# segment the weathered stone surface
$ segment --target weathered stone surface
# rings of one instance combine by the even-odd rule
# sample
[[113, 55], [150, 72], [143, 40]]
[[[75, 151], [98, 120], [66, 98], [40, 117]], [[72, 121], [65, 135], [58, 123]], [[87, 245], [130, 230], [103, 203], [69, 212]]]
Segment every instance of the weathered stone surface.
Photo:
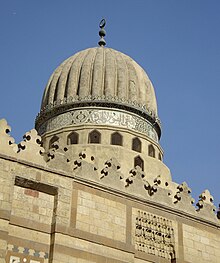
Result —
[[34, 129], [33, 129], [23, 135], [24, 140], [18, 144], [18, 151], [17, 158], [22, 159], [23, 159], [26, 161], [33, 162], [34, 160], [34, 163], [42, 165], [45, 165], [45, 161], [43, 155], [45, 150], [44, 149], [42, 146], [42, 141], [40, 136], [38, 135], [36, 130]]
[[76, 224], [76, 228], [83, 230], [90, 233], [106, 237], [111, 239], [120, 241], [125, 242], [126, 236], [126, 207], [124, 204], [114, 201], [110, 199], [101, 197], [87, 192], [82, 191], [78, 191], [78, 197], [77, 202], [78, 204], [77, 209]]
[[213, 203], [214, 200], [209, 191], [207, 189], [199, 196], [199, 200], [197, 204], [198, 210], [197, 208], [198, 215], [204, 217], [205, 219], [217, 221], [217, 218], [215, 213], [216, 209], [216, 208]]
[[154, 183], [155, 184], [146, 186], [147, 191], [148, 189], [149, 194], [154, 201], [165, 204], [171, 206], [173, 206], [172, 198], [171, 197], [172, 192], [170, 189], [169, 184], [164, 178], [159, 175], [155, 178]]
[[124, 187], [124, 180], [122, 180], [124, 177], [122, 173], [121, 172], [121, 165], [114, 157], [105, 162], [105, 166], [101, 171], [101, 173], [100, 182], [112, 187], [118, 187], [121, 189], [125, 188]]
[[69, 172], [71, 171], [71, 162], [70, 158], [68, 154], [68, 146], [62, 147], [61, 148], [59, 142], [55, 142], [49, 150], [49, 151], [45, 153], [44, 157], [47, 162], [47, 164], [49, 167], [64, 171]]
[[219, 250], [220, 244], [220, 239], [219, 232], [217, 231], [211, 231], [211, 232], [204, 228], [204, 226], [199, 228], [195, 225], [191, 225], [183, 224], [183, 242], [184, 260], [187, 262], [199, 262], [204, 263], [209, 262], [214, 263], [218, 263], [220, 254]]
[[11, 132], [11, 127], [8, 125], [6, 120], [5, 119], [1, 119], [0, 122], [0, 153], [5, 154], [11, 156], [15, 156], [16, 152], [17, 154], [18, 149], [17, 145], [13, 142], [15, 142], [13, 138], [9, 135], [10, 130]]
[[129, 192], [138, 194], [139, 196], [143, 196], [147, 198], [149, 195], [148, 191], [148, 187], [150, 186], [149, 182], [146, 179], [145, 174], [141, 168], [140, 166], [136, 166], [136, 167], [130, 170], [129, 177], [127, 177], [125, 181], [126, 181], [125, 189]]
[[92, 153], [90, 149], [85, 149], [81, 151], [78, 156], [79, 156], [78, 159], [74, 160], [73, 165], [73, 170], [76, 175], [79, 176], [97, 181], [99, 181], [98, 172], [97, 173], [98, 168], [96, 162], [95, 157]]
[[[41, 111], [36, 121], [36, 124], [38, 128], [42, 125], [44, 113], [50, 111], [51, 118], [57, 115], [57, 111], [53, 111], [54, 108], [59, 109], [61, 112], [66, 105], [86, 102], [107, 103], [113, 103], [116, 109], [123, 105], [137, 109], [142, 112], [149, 114], [153, 118], [155, 122], [154, 124], [159, 123], [159, 119], [157, 115], [157, 105], [153, 85], [145, 72], [134, 60], [122, 53], [112, 49], [106, 48], [89, 48], [91, 49], [84, 50], [71, 57], [61, 64], [52, 75], [45, 92], [42, 103]], [[119, 75], [120, 77], [120, 81], [116, 81]], [[103, 75], [103, 79], [99, 77]]]
[[184, 211], [192, 213], [195, 213], [195, 209], [193, 205], [192, 205], [194, 202], [194, 200], [190, 194], [191, 193], [191, 189], [188, 186], [186, 182], [184, 182], [177, 187], [178, 191], [177, 190], [175, 197], [174, 195], [175, 201], [174, 203], [176, 207], [177, 208]]

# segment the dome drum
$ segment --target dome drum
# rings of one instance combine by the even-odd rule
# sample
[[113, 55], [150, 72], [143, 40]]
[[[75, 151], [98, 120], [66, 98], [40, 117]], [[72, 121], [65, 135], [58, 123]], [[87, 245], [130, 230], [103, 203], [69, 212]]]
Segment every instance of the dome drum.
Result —
[[46, 120], [38, 127], [39, 134], [43, 135], [48, 132], [54, 131], [63, 128], [72, 127], [76, 127], [80, 125], [92, 125], [95, 127], [96, 125], [103, 126], [114, 127], [114, 129], [122, 128], [123, 129], [127, 129], [131, 131], [140, 133], [149, 138], [158, 144], [159, 137], [154, 125], [149, 121], [144, 118], [138, 114], [124, 110], [118, 108], [102, 107], [96, 107], [89, 105], [83, 107], [80, 104], [78, 108], [72, 108], [63, 112], [59, 112], [59, 114], [53, 116]]
[[58, 102], [61, 104], [56, 103], [53, 105], [49, 105], [42, 110], [39, 114], [36, 119], [36, 129], [38, 130], [39, 134], [43, 135], [48, 129], [46, 127], [48, 122], [51, 122], [50, 119], [53, 120], [57, 117], [63, 115], [61, 116], [66, 116], [70, 114], [73, 115], [75, 111], [78, 112], [80, 108], [81, 110], [85, 109], [86, 111], [89, 109], [95, 109], [99, 108], [109, 112], [112, 108], [112, 111], [116, 112], [121, 110], [123, 112], [125, 111], [128, 117], [131, 116], [135, 116], [135, 119], [139, 119], [138, 124], [142, 123], [141, 127], [147, 125], [152, 127], [151, 130], [154, 129], [157, 133], [154, 137], [154, 140], [159, 140], [155, 138], [160, 138], [161, 134], [161, 129], [160, 120], [156, 116], [152, 116], [152, 113], [148, 112], [143, 105], [142, 109], [141, 111], [140, 105], [135, 105], [135, 103], [127, 102], [128, 103], [122, 102], [110, 101], [110, 98], [100, 101], [91, 98], [91, 100], [86, 100], [80, 101], [79, 97], [78, 100], [70, 102], [70, 101], [66, 103], [62, 101]]

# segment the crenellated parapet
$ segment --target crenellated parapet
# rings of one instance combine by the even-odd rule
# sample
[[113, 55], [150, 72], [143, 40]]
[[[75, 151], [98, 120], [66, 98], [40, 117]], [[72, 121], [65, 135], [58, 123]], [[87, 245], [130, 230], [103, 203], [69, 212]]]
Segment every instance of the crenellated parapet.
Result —
[[84, 149], [78, 154], [78, 158], [77, 159], [73, 161], [73, 171], [75, 171], [76, 175], [86, 175], [91, 173], [94, 174], [94, 172], [97, 176], [97, 169], [98, 169], [96, 161], [94, 156], [90, 150]]
[[193, 205], [195, 201], [192, 197], [191, 194], [191, 190], [188, 186], [186, 182], [183, 182], [183, 183], [177, 186], [177, 191], [175, 195], [174, 196], [175, 200], [174, 203], [179, 210], [190, 211], [188, 212], [194, 213], [195, 211], [195, 209]]
[[[195, 216], [199, 216], [207, 220], [217, 220], [217, 217], [213, 210], [211, 215], [207, 218], [207, 214], [210, 214], [210, 209], [214, 209], [213, 203], [207, 203], [212, 197], [208, 198], [208, 194], [207, 190], [200, 198], [198, 211], [193, 204], [195, 202], [191, 195], [191, 190], [185, 181], [179, 185], [166, 178], [161, 175], [156, 176], [154, 180], [148, 177], [147, 171], [144, 171], [139, 165], [130, 169], [127, 167], [127, 174], [122, 173], [123, 163], [114, 157], [111, 157], [102, 164], [91, 149], [85, 148], [79, 154], [71, 155], [66, 151], [62, 153], [67, 156], [63, 159], [66, 165], [70, 167], [70, 170], [73, 175], [79, 177], [93, 181], [105, 187], [111, 187], [123, 192], [141, 197], [149, 201], [161, 204], [176, 210]], [[53, 160], [60, 154], [53, 150]], [[51, 159], [48, 164], [52, 161]]]
[[45, 150], [44, 149], [42, 146], [42, 141], [40, 136], [38, 135], [36, 130], [34, 129], [33, 129], [23, 135], [23, 139], [25, 139], [19, 143], [18, 146], [18, 150], [17, 157], [18, 159], [22, 159], [26, 161], [33, 162], [39, 165], [45, 165], [45, 161], [43, 155]]
[[206, 218], [210, 220], [212, 220], [216, 221], [217, 220], [216, 213], [215, 215], [216, 208], [213, 202], [214, 201], [213, 197], [210, 193], [209, 190], [206, 189], [199, 197], [199, 200], [197, 204], [196, 204], [198, 208], [197, 211], [198, 215]]
[[50, 149], [46, 152], [45, 151], [44, 157], [46, 161], [48, 167], [62, 171], [64, 170], [63, 167], [65, 167], [65, 172], [70, 172], [71, 170], [70, 163], [69, 165], [70, 159], [68, 155], [68, 147], [61, 147], [58, 141], [57, 141], [53, 143]]
[[115, 186], [120, 185], [122, 188], [124, 184], [124, 176], [121, 171], [121, 165], [118, 160], [114, 157], [113, 157], [111, 158], [105, 162], [105, 166], [104, 167], [101, 171], [100, 181], [102, 182], [106, 182], [104, 183], [112, 186], [113, 187], [117, 187]]
[[44, 156], [43, 158], [44, 149], [42, 145], [41, 137], [37, 134], [37, 130], [33, 129], [26, 133], [23, 137], [24, 140], [22, 141], [18, 144], [16, 144], [14, 138], [9, 135], [11, 128], [7, 123], [6, 119], [1, 119], [0, 122], [0, 153], [5, 155], [30, 162], [39, 165], [45, 165]]
[[17, 144], [13, 143], [15, 142], [14, 138], [9, 135], [10, 131], [11, 131], [11, 127], [10, 127], [5, 119], [1, 119], [0, 122], [0, 153], [7, 155], [15, 156], [18, 150], [18, 148]]
[[133, 195], [146, 200], [148, 202], [158, 203], [172, 210], [176, 210], [198, 217], [211, 221], [216, 222], [220, 219], [219, 212], [215, 213], [215, 207], [213, 203], [213, 198], [207, 189], [200, 196], [197, 205], [197, 209], [194, 205], [194, 200], [191, 195], [191, 191], [186, 182], [178, 185], [170, 179], [172, 178], [162, 174], [155, 174], [153, 178], [149, 171], [149, 166], [144, 167], [141, 156], [136, 157], [134, 164], [128, 163], [120, 157], [120, 159], [108, 152], [99, 156], [99, 148], [93, 147], [78, 147], [77, 150], [70, 145], [64, 145], [58, 141], [54, 142], [48, 151], [44, 151], [41, 138], [34, 129], [24, 134], [23, 139], [18, 145], [14, 143], [14, 139], [9, 134], [11, 128], [3, 118], [0, 122], [0, 133], [1, 137], [0, 144], [0, 154], [15, 158], [20, 161], [24, 161], [29, 163], [34, 166], [39, 165], [44, 168], [63, 172], [71, 177], [85, 180], [92, 181], [100, 186], [114, 189], [127, 195]]

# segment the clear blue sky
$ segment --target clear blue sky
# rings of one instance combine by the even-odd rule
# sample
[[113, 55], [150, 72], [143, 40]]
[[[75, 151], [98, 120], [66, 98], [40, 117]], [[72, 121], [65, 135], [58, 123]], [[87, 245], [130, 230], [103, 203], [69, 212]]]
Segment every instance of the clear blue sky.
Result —
[[219, 152], [220, 144], [220, 124], [219, 120], [220, 106], [220, 0], [215, 0], [165, 0], [113, 0], [109, 1], [89, 0], [34, 0], [1, 0], [0, 5], [0, 58], [1, 89], [0, 102], [0, 118], [6, 118], [12, 128], [12, 134], [18, 143], [21, 139], [24, 133], [34, 127], [34, 119], [39, 111], [42, 94], [48, 79], [53, 70], [65, 59], [80, 50], [90, 47], [96, 46], [99, 39], [98, 32], [98, 24], [103, 16], [107, 21], [106, 29], [107, 33], [106, 40], [108, 46], [127, 54], [137, 61], [147, 72], [154, 85], [158, 101], [159, 115], [163, 126], [161, 143], [165, 152], [165, 162], [171, 170], [174, 181], [181, 183], [185, 180], [191, 188], [193, 197], [197, 200], [200, 193], [208, 187], [215, 199], [216, 207], [220, 201], [220, 156]]

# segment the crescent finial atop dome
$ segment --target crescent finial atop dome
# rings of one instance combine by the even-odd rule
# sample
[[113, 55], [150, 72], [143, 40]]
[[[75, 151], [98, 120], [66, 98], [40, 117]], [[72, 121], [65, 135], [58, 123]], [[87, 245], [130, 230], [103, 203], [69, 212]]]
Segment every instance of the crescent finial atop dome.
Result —
[[[149, 78], [144, 70], [130, 57], [116, 50], [109, 48], [103, 48], [106, 44], [104, 37], [106, 33], [104, 29], [107, 20], [102, 19], [99, 25], [100, 29], [99, 33], [100, 39], [98, 43], [99, 47], [90, 48], [81, 51], [70, 57], [66, 60], [54, 71], [49, 80], [42, 99], [41, 110], [36, 120], [36, 129], [42, 133], [45, 126], [56, 116], [60, 116], [65, 112], [74, 112], [78, 107], [83, 109], [97, 107], [101, 109], [108, 107], [113, 108], [117, 111], [123, 110], [130, 114], [135, 114], [144, 119], [151, 125], [152, 131], [157, 133], [156, 137], [159, 138], [161, 134], [161, 128], [158, 116], [156, 98], [154, 88]], [[46, 131], [50, 130], [49, 125]]]
[[106, 20], [104, 19], [103, 18], [100, 22], [99, 27], [100, 27], [99, 36], [101, 37], [98, 43], [100, 47], [101, 46], [105, 46], [106, 44], [106, 42], [104, 38], [106, 34], [106, 32], [104, 28], [106, 24]]

